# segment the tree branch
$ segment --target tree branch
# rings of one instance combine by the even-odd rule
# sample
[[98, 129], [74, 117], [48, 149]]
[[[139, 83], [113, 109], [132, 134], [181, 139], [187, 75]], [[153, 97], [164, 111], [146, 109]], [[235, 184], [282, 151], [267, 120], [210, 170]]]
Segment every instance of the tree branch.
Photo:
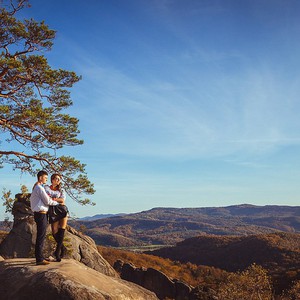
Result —
[[0, 78], [1, 78], [7, 74], [9, 69], [8, 68], [4, 68], [0, 74]]
[[0, 150], [0, 155], [13, 155], [19, 157], [23, 157], [29, 159], [34, 159], [39, 161], [43, 161], [50, 165], [53, 163], [48, 160], [48, 159], [41, 157], [38, 155], [30, 155], [23, 153], [25, 152], [9, 151], [4, 151]]
[[13, 9], [9, 14], [12, 16], [13, 15], [18, 11], [22, 9], [23, 8], [25, 4], [28, 0], [20, 0], [18, 3], [17, 7], [14, 5], [12, 0], [11, 1], [11, 6]]

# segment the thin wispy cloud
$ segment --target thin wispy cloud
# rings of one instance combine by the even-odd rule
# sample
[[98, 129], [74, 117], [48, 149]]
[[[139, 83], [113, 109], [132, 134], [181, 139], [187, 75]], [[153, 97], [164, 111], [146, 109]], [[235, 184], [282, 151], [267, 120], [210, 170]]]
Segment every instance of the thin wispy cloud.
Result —
[[[86, 80], [78, 94], [85, 95], [87, 103], [86, 112], [90, 117], [85, 119], [88, 125], [93, 128], [97, 138], [102, 139], [107, 151], [118, 152], [135, 155], [147, 155], [175, 157], [185, 155], [193, 157], [228, 155], [236, 152], [265, 153], [290, 143], [299, 143], [299, 139], [296, 134], [299, 128], [297, 120], [297, 111], [293, 109], [298, 105], [296, 95], [299, 91], [295, 82], [290, 81], [285, 90], [283, 86], [282, 78], [276, 78], [270, 70], [265, 70], [263, 66], [241, 70], [237, 75], [225, 75], [215, 70], [208, 74], [201, 74], [201, 70], [190, 69], [177, 67], [176, 85], [169, 82], [166, 78], [162, 77], [148, 83], [140, 82], [138, 78], [131, 77], [122, 71], [85, 62], [80, 70]], [[93, 98], [88, 97], [92, 90]], [[206, 80], [202, 80], [207, 75]], [[287, 88], [291, 85], [292, 89]]]
[[[85, 140], [84, 146], [65, 149], [87, 164], [87, 171], [97, 189], [94, 201], [99, 201], [104, 212], [134, 211], [155, 206], [177, 206], [181, 205], [198, 206], [210, 204], [219, 205], [250, 202], [258, 204], [290, 203], [294, 205], [300, 200], [298, 184], [300, 174], [296, 171], [300, 164], [299, 148], [300, 144], [299, 100], [300, 88], [300, 40], [299, 1], [226, 1], [179, 1], [171, 0], [137, 1], [94, 1], [88, 4], [79, 1], [72, 3], [72, 15], [68, 2], [54, 0], [43, 4], [42, 9], [38, 0], [31, 0], [33, 17], [50, 23], [58, 32], [55, 46], [48, 56], [50, 64], [57, 68], [73, 70], [84, 78], [71, 90], [75, 105], [68, 111], [79, 119], [80, 137]], [[91, 215], [86, 209], [79, 212]]]

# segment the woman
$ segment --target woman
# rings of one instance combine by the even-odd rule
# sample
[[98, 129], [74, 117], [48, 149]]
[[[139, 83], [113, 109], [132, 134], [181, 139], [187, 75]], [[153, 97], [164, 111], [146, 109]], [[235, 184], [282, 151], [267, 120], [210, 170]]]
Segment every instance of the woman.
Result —
[[[50, 225], [51, 223], [52, 234], [57, 244], [54, 254], [56, 261], [60, 262], [62, 257], [64, 256], [66, 251], [66, 247], [63, 244], [63, 242], [65, 231], [67, 224], [68, 216], [66, 215], [67, 216], [63, 217], [57, 221], [53, 222], [52, 222], [50, 217], [49, 219]], [[50, 186], [46, 185], [45, 188], [46, 193], [54, 200], [62, 204], [63, 205], [65, 204], [65, 200], [66, 198], [65, 193], [61, 186], [61, 176], [58, 174], [53, 174], [51, 177], [51, 184]]]

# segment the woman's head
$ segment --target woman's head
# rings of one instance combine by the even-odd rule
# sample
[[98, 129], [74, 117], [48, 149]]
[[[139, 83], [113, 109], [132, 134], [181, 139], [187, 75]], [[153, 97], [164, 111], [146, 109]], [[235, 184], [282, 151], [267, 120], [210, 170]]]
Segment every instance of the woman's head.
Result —
[[61, 175], [56, 173], [54, 174], [52, 174], [51, 177], [51, 182], [53, 187], [57, 187], [59, 190], [61, 187]]

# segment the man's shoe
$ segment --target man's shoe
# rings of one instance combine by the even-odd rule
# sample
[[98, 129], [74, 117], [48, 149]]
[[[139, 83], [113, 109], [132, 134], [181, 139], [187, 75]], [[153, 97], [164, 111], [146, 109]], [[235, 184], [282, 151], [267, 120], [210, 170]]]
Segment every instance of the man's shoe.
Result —
[[36, 262], [36, 265], [46, 265], [50, 264], [50, 262], [45, 260], [43, 260], [39, 262]]

